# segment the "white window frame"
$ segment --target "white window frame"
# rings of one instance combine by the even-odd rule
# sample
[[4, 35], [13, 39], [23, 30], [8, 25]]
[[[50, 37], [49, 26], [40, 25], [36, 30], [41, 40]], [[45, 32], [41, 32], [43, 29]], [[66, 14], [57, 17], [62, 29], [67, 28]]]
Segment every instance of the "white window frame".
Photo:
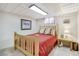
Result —
[[54, 17], [50, 18], [45, 18], [44, 23], [47, 24], [54, 24], [55, 22], [55, 21]]

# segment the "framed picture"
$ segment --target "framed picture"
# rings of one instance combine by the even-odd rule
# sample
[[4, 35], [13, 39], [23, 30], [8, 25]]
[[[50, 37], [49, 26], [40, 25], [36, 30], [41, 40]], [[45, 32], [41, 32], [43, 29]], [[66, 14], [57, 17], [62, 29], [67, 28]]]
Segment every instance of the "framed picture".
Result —
[[31, 20], [21, 19], [21, 30], [31, 30]]
[[70, 22], [70, 20], [69, 19], [65, 19], [64, 22], [64, 24], [69, 24]]

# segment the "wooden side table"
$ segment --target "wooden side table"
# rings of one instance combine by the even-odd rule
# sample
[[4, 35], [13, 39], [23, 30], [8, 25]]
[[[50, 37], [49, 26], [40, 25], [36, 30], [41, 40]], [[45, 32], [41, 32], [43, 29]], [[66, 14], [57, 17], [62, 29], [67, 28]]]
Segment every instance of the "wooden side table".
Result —
[[78, 52], [79, 50], [79, 42], [78, 44]]
[[63, 39], [58, 39], [58, 45], [62, 43], [64, 45], [62, 46], [70, 47], [71, 43], [70, 45], [71, 41]]
[[58, 46], [61, 44], [61, 43], [63, 39], [61, 36], [58, 36], [58, 41], [57, 39], [58, 44], [57, 42]]
[[61, 41], [62, 43], [61, 39], [58, 39], [58, 47], [60, 47]]
[[79, 47], [78, 43], [70, 38], [59, 38], [58, 40], [58, 44], [59, 48], [62, 41], [64, 47], [65, 46], [66, 46], [70, 48], [70, 50], [78, 51], [79, 49]]
[[72, 41], [71, 43], [70, 50], [78, 51], [78, 44], [79, 43], [75, 42]]
[[79, 42], [77, 43], [78, 45], [78, 52], [79, 50]]

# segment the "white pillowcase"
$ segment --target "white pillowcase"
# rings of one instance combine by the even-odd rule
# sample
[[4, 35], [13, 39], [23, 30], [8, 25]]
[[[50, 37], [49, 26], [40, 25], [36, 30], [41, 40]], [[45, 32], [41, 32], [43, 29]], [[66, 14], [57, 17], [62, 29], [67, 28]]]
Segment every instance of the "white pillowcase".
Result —
[[53, 28], [51, 31], [51, 35], [54, 35], [55, 37], [55, 30]]
[[40, 31], [40, 33], [44, 33], [45, 29], [46, 28], [41, 28]]
[[46, 34], [50, 34], [51, 28], [46, 28], [45, 33]]

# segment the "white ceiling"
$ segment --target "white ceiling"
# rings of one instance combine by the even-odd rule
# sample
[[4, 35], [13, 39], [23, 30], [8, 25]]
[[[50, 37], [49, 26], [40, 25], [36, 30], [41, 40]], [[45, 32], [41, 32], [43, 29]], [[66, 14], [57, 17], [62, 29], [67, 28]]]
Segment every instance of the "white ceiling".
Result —
[[28, 16], [29, 16], [35, 19], [46, 17], [51, 17], [56, 15], [62, 13], [70, 12], [77, 11], [79, 7], [79, 4], [69, 3], [61, 3], [63, 4], [59, 3], [36, 3], [37, 6], [49, 14], [46, 16], [40, 14], [35, 12], [35, 11], [30, 10], [28, 7], [33, 4], [31, 3], [0, 3], [0, 11], [7, 12], [19, 15]]

